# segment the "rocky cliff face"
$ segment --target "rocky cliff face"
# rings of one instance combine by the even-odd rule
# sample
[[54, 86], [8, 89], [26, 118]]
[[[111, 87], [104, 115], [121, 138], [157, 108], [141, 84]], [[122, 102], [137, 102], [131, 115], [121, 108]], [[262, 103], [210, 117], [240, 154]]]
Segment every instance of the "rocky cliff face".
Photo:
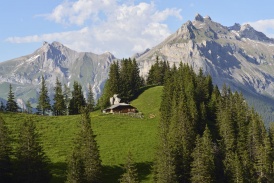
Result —
[[259, 32], [254, 29], [249, 25], [243, 25], [235, 24], [234, 26], [228, 27], [222, 25], [216, 22], [212, 21], [210, 17], [202, 17], [201, 15], [197, 15], [193, 21], [189, 21], [184, 24], [173, 34], [161, 43], [141, 56], [137, 58], [141, 68], [140, 70], [143, 76], [147, 75], [149, 68], [154, 62], [157, 55], [160, 59], [168, 61], [172, 66], [174, 62], [177, 66], [181, 62], [189, 64], [197, 71], [202, 68], [205, 73], [212, 75], [214, 83], [220, 86], [227, 82], [234, 89], [246, 90], [251, 93], [265, 95], [274, 97], [274, 40]]
[[106, 53], [99, 55], [88, 52], [77, 52], [72, 50], [57, 42], [50, 43], [44, 42], [43, 46], [37, 50], [32, 54], [15, 59], [0, 63], [0, 98], [6, 98], [7, 96], [9, 83], [12, 84], [17, 99], [26, 101], [29, 99], [34, 103], [36, 103], [37, 98], [40, 87], [41, 77], [44, 76], [49, 90], [49, 94], [51, 98], [53, 97], [56, 77], [63, 83], [68, 84], [72, 86], [74, 81], [79, 81], [82, 85], [84, 90], [87, 90], [89, 82], [93, 87], [93, 91], [96, 97], [101, 93], [105, 82], [108, 76], [109, 66], [116, 58], [110, 53]]

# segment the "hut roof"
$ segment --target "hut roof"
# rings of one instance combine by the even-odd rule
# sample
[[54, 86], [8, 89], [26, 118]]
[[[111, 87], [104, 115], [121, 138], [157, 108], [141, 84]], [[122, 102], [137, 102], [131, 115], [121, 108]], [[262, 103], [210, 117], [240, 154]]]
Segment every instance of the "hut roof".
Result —
[[133, 107], [129, 104], [123, 103], [117, 103], [119, 104], [115, 104], [111, 106], [110, 107], [105, 109], [106, 110], [111, 109], [109, 110], [114, 109], [119, 106], [129, 106]]

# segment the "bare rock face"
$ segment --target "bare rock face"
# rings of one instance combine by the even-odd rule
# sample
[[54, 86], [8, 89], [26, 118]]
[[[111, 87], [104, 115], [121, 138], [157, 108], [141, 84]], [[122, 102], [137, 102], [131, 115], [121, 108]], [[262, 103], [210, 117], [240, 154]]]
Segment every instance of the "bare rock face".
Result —
[[20, 101], [20, 105], [24, 107], [23, 103], [30, 99], [31, 103], [36, 103], [39, 90], [40, 90], [40, 84], [42, 76], [44, 75], [49, 92], [49, 96], [53, 98], [56, 79], [57, 78], [64, 84], [66, 84], [72, 87], [74, 81], [79, 82], [83, 87], [84, 92], [88, 90], [88, 84], [92, 84], [94, 93], [97, 98], [101, 93], [106, 80], [108, 76], [109, 66], [116, 58], [109, 52], [99, 55], [88, 52], [77, 52], [57, 42], [50, 43], [44, 42], [42, 46], [32, 54], [0, 63], [0, 98], [7, 98], [8, 87], [8, 83], [11, 83], [14, 89], [16, 98]]
[[201, 67], [206, 74], [211, 74], [213, 78], [213, 82], [221, 87], [225, 82], [235, 89], [246, 90], [250, 93], [254, 93], [274, 97], [274, 44], [273, 40], [262, 33], [257, 31], [249, 25], [242, 25], [236, 24], [231, 27], [224, 26], [216, 22], [212, 21], [210, 17], [203, 17], [198, 14], [193, 21], [188, 21], [174, 33], [161, 43], [137, 59], [137, 60], [140, 65], [140, 71], [144, 77], [147, 75], [150, 67], [155, 61], [157, 56], [162, 60], [168, 61], [172, 66], [174, 62], [177, 66], [181, 62], [191, 65], [197, 73]]

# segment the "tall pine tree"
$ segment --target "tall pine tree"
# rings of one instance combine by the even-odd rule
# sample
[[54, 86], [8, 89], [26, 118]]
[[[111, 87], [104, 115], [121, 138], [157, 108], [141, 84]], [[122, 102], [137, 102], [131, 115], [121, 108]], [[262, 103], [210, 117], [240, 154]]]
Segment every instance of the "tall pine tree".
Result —
[[19, 108], [15, 100], [14, 93], [12, 91], [12, 87], [10, 83], [9, 90], [8, 99], [6, 105], [6, 111], [13, 112], [17, 112], [18, 108]]
[[68, 115], [69, 113], [69, 105], [71, 97], [71, 93], [70, 89], [68, 85], [64, 84], [64, 89], [63, 93], [65, 106], [66, 110], [65, 108], [65, 114]]
[[48, 95], [48, 91], [45, 81], [44, 76], [42, 76], [41, 83], [41, 88], [39, 94], [38, 103], [37, 108], [39, 112], [43, 115], [45, 115], [47, 111], [51, 109], [50, 100], [49, 96]]
[[54, 87], [55, 92], [53, 100], [54, 100], [53, 109], [54, 115], [58, 116], [60, 115], [64, 115], [66, 111], [66, 109], [64, 97], [62, 89], [62, 85], [60, 81], [59, 81], [57, 77], [56, 79], [55, 88]]
[[86, 107], [81, 109], [81, 128], [75, 142], [75, 149], [73, 153], [69, 162], [67, 181], [72, 182], [77, 182], [77, 180], [81, 178], [85, 182], [92, 182], [96, 183], [101, 182], [102, 171], [102, 167], [99, 152], [97, 143], [95, 139], [95, 136], [91, 127], [89, 111]]
[[49, 166], [49, 161], [47, 157], [44, 152], [39, 140], [39, 136], [36, 130], [36, 126], [31, 118], [27, 118], [23, 123], [20, 129], [18, 140], [18, 146], [15, 151], [16, 163], [16, 175], [15, 173], [16, 182], [27, 183], [31, 182], [35, 182], [48, 183], [51, 177]]
[[215, 171], [214, 156], [213, 145], [211, 135], [209, 130], [207, 126], [202, 137], [197, 136], [196, 142], [196, 146], [192, 153], [193, 161], [191, 164], [191, 182], [194, 183], [199, 183], [201, 182], [206, 183], [211, 183], [216, 182], [215, 177]]
[[129, 151], [127, 158], [127, 160], [124, 166], [125, 172], [121, 175], [120, 182], [121, 183], [138, 183], [138, 181], [139, 183], [137, 170], [134, 164], [133, 163], [132, 155]]
[[73, 85], [72, 97], [69, 104], [69, 114], [71, 115], [80, 114], [80, 110], [82, 106], [83, 107], [86, 106], [86, 102], [83, 94], [82, 87], [79, 83], [75, 81]]
[[94, 96], [91, 85], [89, 83], [88, 90], [88, 94], [87, 103], [87, 107], [90, 112], [94, 111], [95, 105]]

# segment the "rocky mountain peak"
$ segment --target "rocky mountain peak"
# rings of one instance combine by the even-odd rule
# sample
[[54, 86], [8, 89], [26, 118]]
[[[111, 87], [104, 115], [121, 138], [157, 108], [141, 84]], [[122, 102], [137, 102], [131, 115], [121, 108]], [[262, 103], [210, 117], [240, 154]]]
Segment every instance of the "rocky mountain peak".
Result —
[[182, 39], [194, 39], [195, 37], [194, 30], [196, 29], [192, 22], [191, 21], [187, 21], [177, 32], [177, 35], [181, 36], [182, 37], [184, 38]]
[[55, 41], [51, 43], [51, 47], [52, 46], [56, 48], [61, 48], [66, 47], [64, 45], [56, 41]]
[[212, 20], [211, 19], [211, 17], [207, 15], [207, 16], [204, 17], [204, 19]]
[[255, 30], [252, 26], [248, 24], [243, 24], [245, 25], [242, 25], [239, 31], [241, 38], [249, 38], [249, 39], [258, 41], [270, 43], [274, 44], [274, 40], [270, 38], [269, 38], [263, 33]]
[[254, 31], [254, 30], [253, 26], [252, 28], [250, 24], [245, 24], [241, 26], [240, 31]]
[[196, 14], [195, 19], [197, 21], [203, 22], [204, 20], [204, 19], [200, 14]]
[[220, 88], [225, 83], [230, 84], [232, 87], [245, 89], [255, 93], [264, 94], [274, 97], [274, 67], [272, 67], [274, 64], [274, 41], [262, 33], [256, 30], [250, 25], [241, 25], [237, 23], [230, 27], [224, 26], [217, 22], [212, 21], [210, 17], [203, 17], [199, 14], [197, 14], [194, 21], [188, 21], [179, 28], [176, 33], [171, 35], [158, 45], [154, 47], [145, 54], [137, 58], [140, 65], [140, 72], [146, 77], [150, 67], [155, 61], [157, 55], [160, 60], [168, 61], [171, 65], [175, 64], [178, 65], [182, 62], [191, 66], [197, 72], [201, 67], [204, 72], [211, 75], [215, 84], [219, 85]]
[[241, 27], [242, 26], [238, 23], [236, 23], [232, 26], [228, 27], [229, 30], [240, 31]]

